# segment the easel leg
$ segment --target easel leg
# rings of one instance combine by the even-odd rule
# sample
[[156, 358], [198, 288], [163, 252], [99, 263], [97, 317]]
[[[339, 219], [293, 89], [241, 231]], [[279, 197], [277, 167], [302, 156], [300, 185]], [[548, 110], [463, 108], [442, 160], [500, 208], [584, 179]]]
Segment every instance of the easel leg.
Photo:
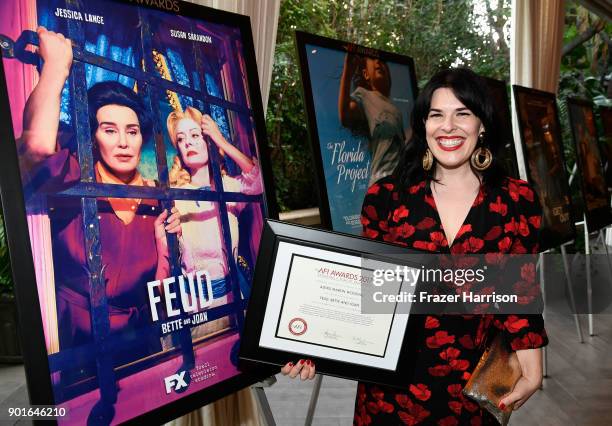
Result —
[[591, 261], [590, 256], [591, 252], [590, 247], [590, 242], [588, 228], [585, 215], [584, 220], [584, 224], [585, 254], [587, 289], [588, 322], [589, 332], [590, 337], [594, 335], [593, 312], [592, 290], [591, 271]]
[[307, 413], [307, 416], [305, 422], [305, 426], [311, 426], [316, 408], [320, 391], [323, 376], [318, 373], [315, 377], [314, 385], [311, 396]]
[[[538, 262], [540, 275], [540, 284], [542, 293], [543, 305], [544, 305], [542, 314], [545, 321], [546, 315], [546, 303], [545, 280], [545, 266], [544, 268], [545, 262], [544, 253], [540, 253]], [[547, 348], [543, 347], [542, 355], [543, 359], [543, 377], [548, 377], [547, 370]]]
[[561, 250], [564, 268], [566, 279], [566, 284], [570, 300], [570, 306], [572, 310], [573, 314], [579, 341], [580, 343], [584, 342], [582, 331], [579, 318], [577, 311], [571, 278], [569, 263], [567, 258], [566, 247], [565, 245], [561, 245]]
[[268, 387], [277, 382], [275, 377], [271, 377], [252, 386], [256, 398], [259, 406], [261, 410], [264, 421], [265, 426], [276, 426], [272, 411], [265, 393], [264, 387]]

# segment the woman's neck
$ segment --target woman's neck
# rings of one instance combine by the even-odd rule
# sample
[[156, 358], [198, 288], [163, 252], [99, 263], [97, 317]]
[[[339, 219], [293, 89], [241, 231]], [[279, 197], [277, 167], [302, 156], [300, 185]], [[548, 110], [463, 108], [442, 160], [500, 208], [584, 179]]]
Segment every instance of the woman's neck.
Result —
[[191, 178], [191, 184], [200, 187], [211, 186], [211, 182], [208, 165], [205, 165], [195, 170], [190, 170]]
[[481, 182], [480, 178], [474, 174], [468, 162], [465, 164], [456, 168], [446, 168], [436, 163], [435, 177], [439, 183], [443, 185], [447, 188], [460, 188], [464, 190], [471, 187], [479, 187]]

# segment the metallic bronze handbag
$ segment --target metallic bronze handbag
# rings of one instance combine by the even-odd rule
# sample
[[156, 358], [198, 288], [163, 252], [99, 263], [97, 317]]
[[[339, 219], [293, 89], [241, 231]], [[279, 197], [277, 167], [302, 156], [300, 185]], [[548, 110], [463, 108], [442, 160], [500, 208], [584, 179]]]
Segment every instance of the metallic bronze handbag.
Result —
[[510, 404], [503, 411], [499, 407], [499, 402], [506, 395], [511, 392], [522, 374], [521, 368], [516, 353], [508, 351], [505, 346], [502, 335], [498, 333], [491, 344], [483, 354], [466, 385], [463, 390], [464, 394], [472, 399], [496, 418], [502, 426], [507, 426], [514, 404]]

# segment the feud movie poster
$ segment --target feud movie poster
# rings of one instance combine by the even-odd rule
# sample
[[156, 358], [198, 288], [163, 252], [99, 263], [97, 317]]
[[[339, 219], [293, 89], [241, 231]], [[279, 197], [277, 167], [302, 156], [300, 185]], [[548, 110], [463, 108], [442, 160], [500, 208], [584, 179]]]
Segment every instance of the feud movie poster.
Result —
[[542, 206], [543, 214], [540, 249], [545, 250], [559, 245], [572, 239], [575, 234], [575, 228], [572, 212], [569, 187], [564, 158], [562, 141], [555, 96], [550, 93], [513, 85], [521, 137], [529, 181], [534, 185]]
[[262, 175], [263, 116], [248, 18], [176, 1], [46, 0], [11, 0], [0, 2], [0, 33], [6, 90], [4, 102], [10, 102], [12, 130], [16, 144], [49, 376], [35, 379], [50, 382], [53, 400], [48, 403], [65, 409], [65, 417], [56, 418], [60, 424], [114, 424], [128, 421], [199, 392], [200, 397], [191, 399], [194, 408], [240, 388], [240, 375], [237, 366], [239, 340], [266, 208]]
[[360, 217], [363, 200], [368, 187], [378, 180], [392, 173], [398, 162], [400, 153], [410, 134], [410, 116], [417, 90], [413, 60], [409, 57], [390, 53], [353, 44], [300, 32], [296, 32], [297, 45], [303, 89], [320, 197], [320, 212], [323, 225], [335, 231], [359, 235], [362, 231]]

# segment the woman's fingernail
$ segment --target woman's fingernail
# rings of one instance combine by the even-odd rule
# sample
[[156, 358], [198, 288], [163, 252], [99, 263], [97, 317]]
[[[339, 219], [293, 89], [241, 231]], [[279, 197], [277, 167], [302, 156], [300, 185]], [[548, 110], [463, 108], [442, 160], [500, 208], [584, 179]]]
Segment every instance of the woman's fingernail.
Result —
[[506, 407], [504, 403], [500, 403], [499, 406], [499, 407], [501, 410], [505, 410]]
[[310, 360], [306, 360], [306, 364], [310, 366], [311, 365], [311, 361]]
[[299, 361], [299, 364], [303, 364], [304, 362], [303, 358], [302, 360], [301, 358]]
[[289, 367], [293, 367], [294, 364], [291, 362], [289, 362], [288, 365]]

